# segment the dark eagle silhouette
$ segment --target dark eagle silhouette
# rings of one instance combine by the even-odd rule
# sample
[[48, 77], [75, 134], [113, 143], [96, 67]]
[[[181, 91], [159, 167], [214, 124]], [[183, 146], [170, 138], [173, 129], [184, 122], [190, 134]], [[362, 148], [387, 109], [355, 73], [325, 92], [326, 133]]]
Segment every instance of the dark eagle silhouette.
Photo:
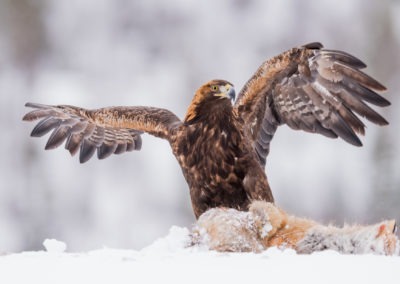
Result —
[[141, 149], [141, 136], [144, 132], [168, 140], [189, 186], [194, 213], [197, 218], [209, 208], [221, 206], [245, 210], [253, 199], [274, 202], [264, 169], [271, 142], [278, 125], [286, 124], [293, 129], [316, 133], [332, 138], [338, 137], [355, 146], [362, 146], [358, 134], [364, 135], [365, 126], [360, 117], [379, 125], [387, 125], [387, 121], [366, 103], [382, 107], [389, 106], [390, 102], [376, 93], [385, 90], [384, 86], [361, 71], [367, 65], [350, 54], [340, 51], [324, 49], [320, 43], [312, 43], [307, 45], [291, 49], [263, 63], [239, 93], [235, 102], [235, 92], [232, 84], [223, 80], [213, 80], [200, 87], [196, 92], [183, 121], [168, 110], [150, 107], [112, 107], [90, 110], [67, 105], [51, 106], [29, 103], [25, 106], [36, 109], [23, 116], [25, 121], [41, 120], [32, 131], [31, 136], [40, 137], [53, 130], [44, 149], [54, 149], [65, 141], [65, 148], [73, 155], [79, 151], [80, 163], [88, 161], [97, 150], [98, 159], [103, 159], [111, 155]]

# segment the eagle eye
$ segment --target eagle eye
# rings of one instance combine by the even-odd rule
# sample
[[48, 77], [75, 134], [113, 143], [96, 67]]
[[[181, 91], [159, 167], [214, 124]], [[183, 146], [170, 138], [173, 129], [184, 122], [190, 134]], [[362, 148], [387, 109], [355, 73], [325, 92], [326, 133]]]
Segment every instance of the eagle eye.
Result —
[[211, 90], [214, 91], [218, 91], [219, 89], [220, 88], [216, 85], [212, 85], [214, 86], [211, 86]]

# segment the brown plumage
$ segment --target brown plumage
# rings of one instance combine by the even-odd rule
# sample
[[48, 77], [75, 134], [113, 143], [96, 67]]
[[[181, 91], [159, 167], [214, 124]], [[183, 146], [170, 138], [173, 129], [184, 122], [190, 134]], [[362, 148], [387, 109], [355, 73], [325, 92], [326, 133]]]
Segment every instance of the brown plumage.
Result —
[[320, 43], [314, 43], [289, 50], [263, 63], [241, 91], [235, 103], [230, 102], [234, 99], [234, 90], [231, 83], [221, 80], [212, 80], [198, 89], [183, 121], [168, 110], [149, 107], [112, 107], [93, 110], [87, 110], [71, 106], [50, 106], [29, 103], [25, 105], [36, 109], [23, 116], [25, 121], [41, 120], [32, 131], [32, 136], [39, 137], [53, 130], [46, 145], [46, 149], [52, 149], [60, 146], [65, 140], [65, 147], [73, 156], [80, 148], [80, 162], [85, 162], [91, 158], [96, 151], [99, 159], [103, 159], [112, 154], [141, 149], [141, 136], [143, 132], [168, 140], [189, 185], [193, 208], [196, 218], [208, 209], [220, 206], [246, 210], [252, 200], [273, 201], [264, 168], [270, 142], [278, 126], [285, 123], [292, 128], [320, 134], [333, 138], [339, 137], [356, 146], [362, 146], [357, 134], [364, 134], [364, 125], [355, 113], [379, 125], [384, 125], [388, 122], [364, 102], [386, 107], [390, 103], [375, 92], [386, 90], [385, 87], [361, 71], [366, 65], [358, 59], [344, 52], [323, 49]]

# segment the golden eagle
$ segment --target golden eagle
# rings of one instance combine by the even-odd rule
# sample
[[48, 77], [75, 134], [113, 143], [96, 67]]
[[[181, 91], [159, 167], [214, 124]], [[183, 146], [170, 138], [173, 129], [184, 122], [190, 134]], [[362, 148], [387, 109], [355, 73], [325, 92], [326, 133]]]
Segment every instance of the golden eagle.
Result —
[[377, 92], [386, 90], [384, 86], [360, 70], [367, 66], [355, 57], [342, 51], [324, 49], [320, 43], [312, 43], [299, 47], [293, 48], [263, 63], [242, 89], [235, 100], [235, 92], [232, 84], [223, 80], [211, 80], [196, 91], [183, 122], [169, 110], [151, 107], [112, 107], [90, 110], [67, 105], [51, 106], [29, 103], [25, 106], [36, 109], [23, 116], [25, 121], [41, 120], [32, 131], [31, 136], [40, 137], [53, 130], [44, 149], [54, 149], [65, 141], [65, 148], [73, 155], [80, 150], [79, 158], [81, 163], [88, 161], [97, 150], [98, 159], [103, 159], [111, 155], [141, 149], [141, 136], [144, 132], [168, 140], [189, 186], [194, 213], [197, 218], [209, 208], [221, 206], [245, 210], [253, 199], [274, 202], [264, 169], [270, 143], [278, 126], [286, 124], [293, 129], [322, 134], [331, 138], [339, 137], [356, 146], [363, 145], [356, 134], [364, 135], [365, 126], [359, 117], [363, 117], [378, 125], [389, 124], [384, 118], [368, 106], [365, 102], [382, 107], [390, 105], [389, 101], [380, 96]]

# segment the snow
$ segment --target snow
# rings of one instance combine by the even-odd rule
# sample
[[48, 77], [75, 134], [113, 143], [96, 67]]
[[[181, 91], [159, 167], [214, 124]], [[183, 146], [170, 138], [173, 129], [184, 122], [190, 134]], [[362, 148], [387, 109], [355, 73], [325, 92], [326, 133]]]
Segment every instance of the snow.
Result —
[[387, 281], [396, 283], [397, 273], [400, 263], [400, 256], [393, 257], [369, 255], [341, 255], [332, 251], [321, 252], [310, 255], [297, 255], [295, 251], [271, 248], [261, 254], [245, 253], [219, 253], [196, 247], [187, 247], [189, 237], [187, 228], [172, 227], [168, 236], [157, 240], [151, 245], [141, 250], [118, 250], [105, 248], [84, 253], [67, 253], [57, 249], [62, 243], [55, 240], [47, 240], [49, 251], [25, 252], [0, 256], [0, 283], [133, 283], [181, 283], [226, 283], [251, 283], [250, 281], [261, 281], [265, 283], [383, 283]]
[[269, 222], [267, 223], [262, 227], [261, 236], [263, 238], [267, 236], [269, 232], [274, 228], [272, 226]]
[[45, 248], [47, 252], [57, 253], [61, 253], [65, 251], [67, 247], [65, 243], [54, 239], [46, 239], [43, 243], [43, 245]]

